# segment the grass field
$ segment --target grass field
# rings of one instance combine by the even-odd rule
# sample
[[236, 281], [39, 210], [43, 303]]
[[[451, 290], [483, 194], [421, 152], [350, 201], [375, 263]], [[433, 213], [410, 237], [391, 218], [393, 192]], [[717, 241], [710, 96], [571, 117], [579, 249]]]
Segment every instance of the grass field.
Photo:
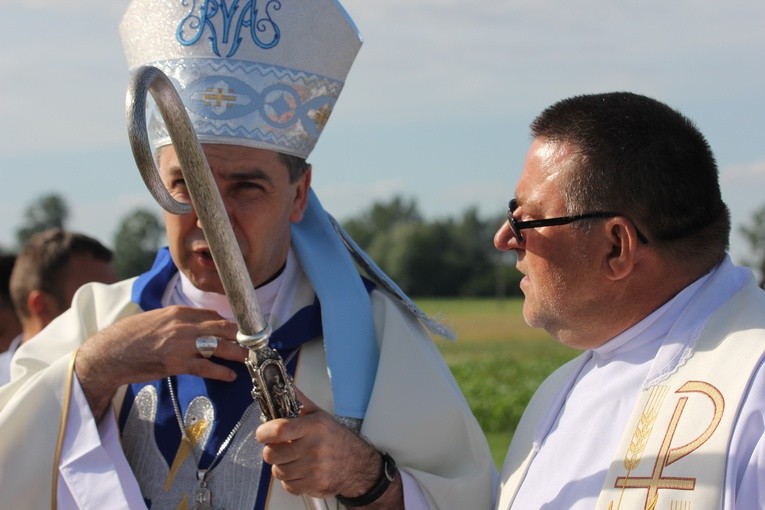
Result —
[[522, 319], [522, 298], [504, 299], [418, 299], [417, 304], [427, 313], [453, 329], [457, 334], [458, 340], [452, 343], [442, 339], [435, 340], [488, 439], [495, 462], [500, 466], [523, 410], [534, 392], [543, 379], [559, 366], [575, 356], [578, 352], [560, 345], [543, 330], [531, 328]]

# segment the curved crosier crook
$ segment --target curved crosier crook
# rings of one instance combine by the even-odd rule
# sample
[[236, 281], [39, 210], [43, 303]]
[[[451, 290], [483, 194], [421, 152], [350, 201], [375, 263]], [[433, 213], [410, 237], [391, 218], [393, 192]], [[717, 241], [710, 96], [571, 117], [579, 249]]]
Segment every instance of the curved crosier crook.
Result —
[[[173, 214], [187, 214], [191, 212], [191, 205], [177, 201], [172, 197], [161, 182], [151, 149], [148, 136], [146, 118], [146, 104], [148, 95], [150, 91], [166, 124], [180, 127], [169, 134], [174, 143], [178, 137], [184, 146], [199, 145], [191, 126], [191, 122], [179, 96], [173, 85], [164, 73], [155, 67], [145, 66], [136, 70], [131, 77], [126, 98], [126, 111], [128, 127], [128, 134], [134, 158], [144, 182], [152, 195], [162, 208]], [[198, 152], [202, 152], [200, 146]]]

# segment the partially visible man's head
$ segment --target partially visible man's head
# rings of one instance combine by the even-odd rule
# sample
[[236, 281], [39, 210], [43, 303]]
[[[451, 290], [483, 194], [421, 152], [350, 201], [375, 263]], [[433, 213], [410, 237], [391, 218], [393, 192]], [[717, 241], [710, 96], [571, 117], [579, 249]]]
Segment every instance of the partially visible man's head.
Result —
[[[598, 210], [619, 212], [630, 218], [655, 246], [677, 261], [708, 267], [722, 259], [728, 246], [730, 219], [728, 208], [722, 200], [715, 158], [705, 138], [688, 118], [661, 102], [634, 93], [617, 92], [578, 96], [563, 100], [547, 108], [532, 123], [531, 130], [534, 137], [572, 146], [578, 155], [563, 190], [570, 215]], [[586, 228], [589, 223], [581, 222], [579, 226]]]
[[21, 331], [21, 326], [13, 306], [12, 300], [10, 294], [9, 282], [16, 258], [15, 255], [5, 254], [0, 256], [0, 352], [5, 351], [13, 340]]
[[55, 228], [37, 233], [30, 238], [18, 255], [10, 283], [12, 300], [23, 326], [25, 340], [42, 329], [56, 317], [70, 307], [75, 292], [83, 285], [90, 282], [113, 283], [118, 279], [112, 260], [113, 256], [112, 252], [97, 240], [86, 235]]

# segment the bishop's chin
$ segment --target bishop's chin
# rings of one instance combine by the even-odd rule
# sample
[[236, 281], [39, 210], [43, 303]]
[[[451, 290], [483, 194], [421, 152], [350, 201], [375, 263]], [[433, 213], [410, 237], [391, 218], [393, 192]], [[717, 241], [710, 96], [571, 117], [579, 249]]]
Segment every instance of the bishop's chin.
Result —
[[206, 264], [202, 265], [192, 263], [184, 272], [189, 281], [198, 289], [205, 292], [212, 292], [221, 294], [225, 294], [220, 278], [214, 265], [210, 266]]

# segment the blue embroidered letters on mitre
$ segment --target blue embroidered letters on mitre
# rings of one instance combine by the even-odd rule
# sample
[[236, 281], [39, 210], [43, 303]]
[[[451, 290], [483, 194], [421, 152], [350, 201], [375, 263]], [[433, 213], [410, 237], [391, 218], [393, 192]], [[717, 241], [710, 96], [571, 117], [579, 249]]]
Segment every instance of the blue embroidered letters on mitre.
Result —
[[269, 49], [277, 46], [281, 38], [280, 28], [272, 17], [275, 11], [281, 10], [281, 0], [250, 0], [240, 6], [239, 0], [180, 0], [182, 5], [191, 5], [188, 13], [180, 22], [176, 31], [176, 36], [179, 43], [185, 46], [196, 45], [205, 33], [209, 34], [205, 40], [209, 40], [213, 52], [220, 57], [222, 48], [228, 48], [225, 58], [233, 57], [237, 52], [245, 36], [249, 35], [254, 44], [263, 49]]

